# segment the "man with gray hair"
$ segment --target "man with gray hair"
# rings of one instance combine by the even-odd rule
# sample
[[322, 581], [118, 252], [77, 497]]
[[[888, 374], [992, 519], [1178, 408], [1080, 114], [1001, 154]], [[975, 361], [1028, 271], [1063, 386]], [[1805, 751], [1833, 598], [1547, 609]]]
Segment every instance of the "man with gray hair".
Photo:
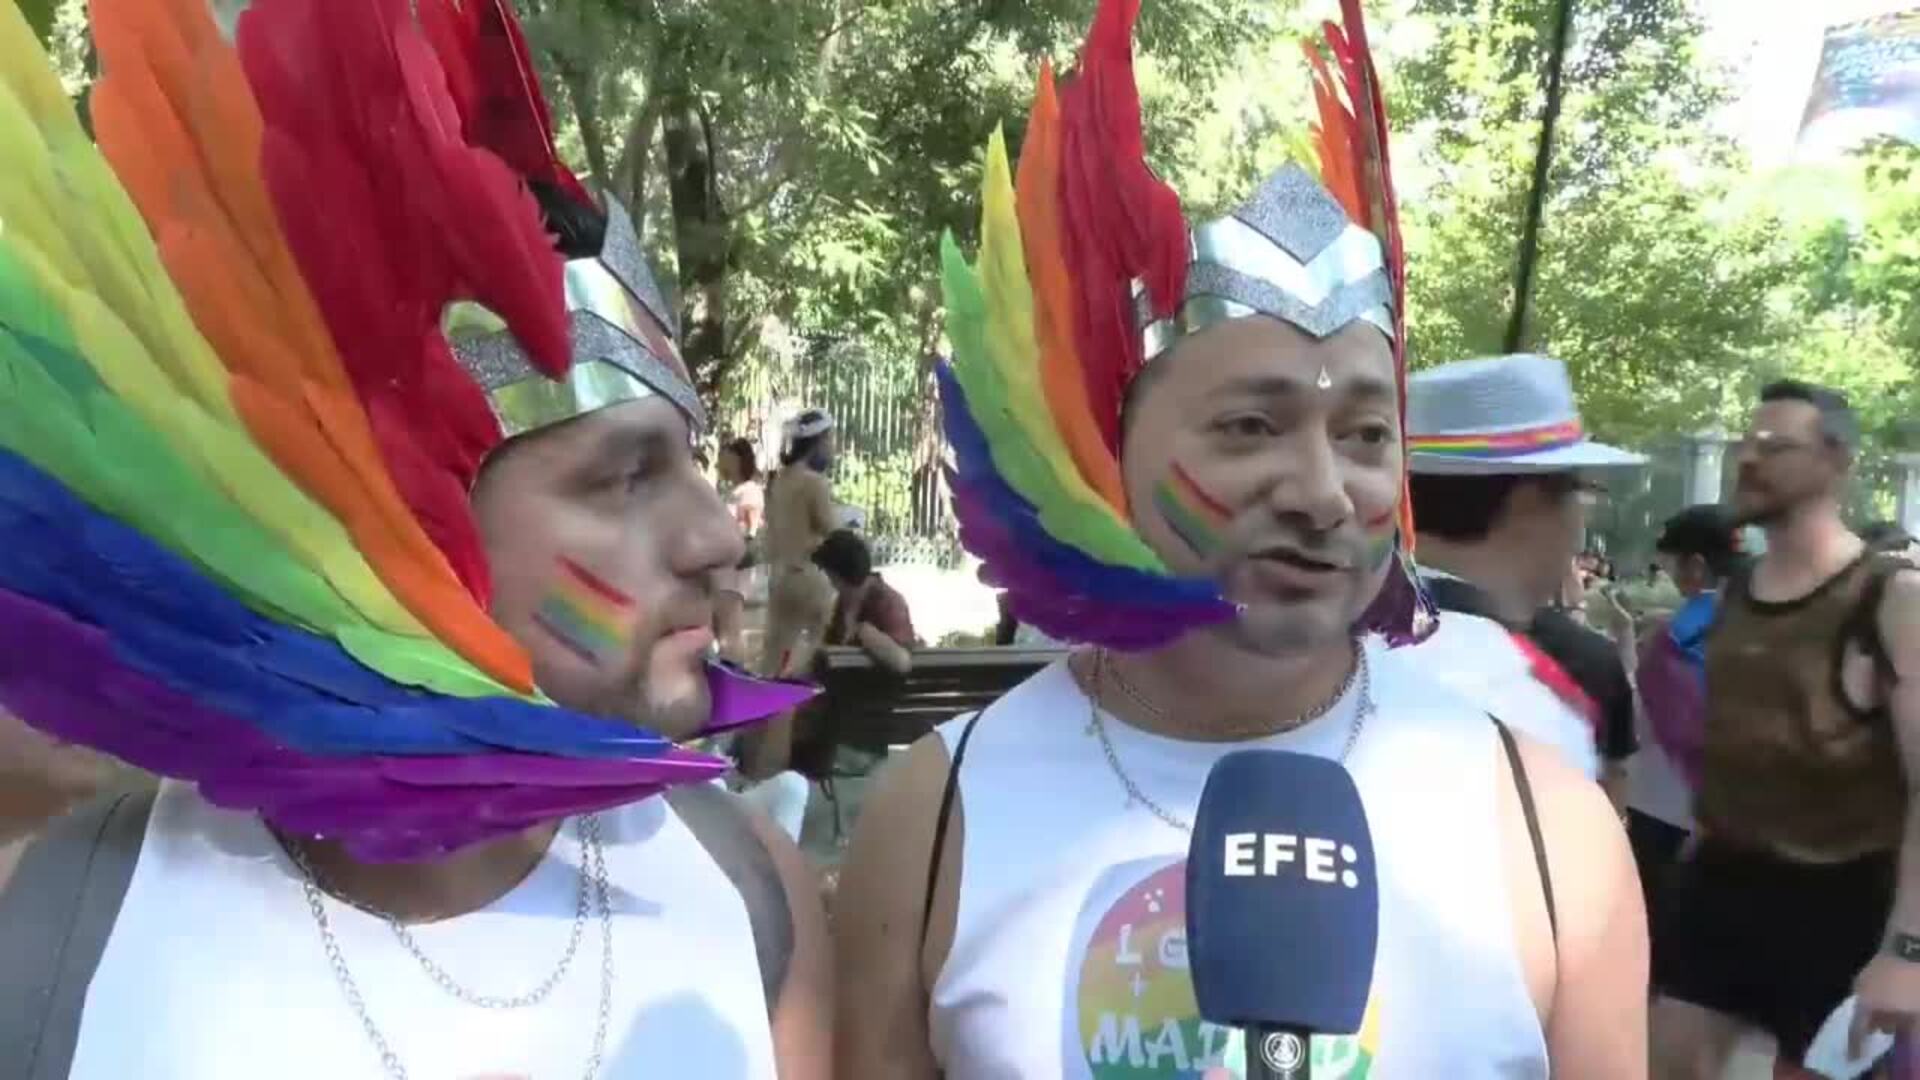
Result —
[[1875, 553], [1841, 521], [1841, 505], [1859, 440], [1859, 425], [1844, 396], [1822, 387], [1786, 380], [1767, 386], [1738, 452], [1737, 515], [1766, 531], [1766, 554], [1729, 584], [1706, 653], [1708, 696], [1697, 818], [1701, 842], [1670, 876], [1656, 931], [1654, 982], [1661, 996], [1653, 1015], [1656, 1077], [1716, 1078], [1744, 1028], [1773, 1034], [1782, 1062], [1801, 1062], [1830, 1016], [1854, 993], [1854, 1043], [1870, 1029], [1912, 1035], [1920, 1009], [1920, 835], [1912, 793], [1920, 758], [1920, 573], [1897, 556]]

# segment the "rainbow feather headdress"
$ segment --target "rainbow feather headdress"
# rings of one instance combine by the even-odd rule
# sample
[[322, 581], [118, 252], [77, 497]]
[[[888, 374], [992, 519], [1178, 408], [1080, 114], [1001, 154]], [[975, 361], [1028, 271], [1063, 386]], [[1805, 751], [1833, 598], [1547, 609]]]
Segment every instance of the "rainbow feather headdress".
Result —
[[[1237, 614], [1212, 580], [1176, 577], [1132, 525], [1119, 462], [1121, 408], [1127, 386], [1144, 367], [1188, 335], [1224, 320], [1264, 313], [1321, 339], [1363, 320], [1391, 340], [1404, 410], [1404, 261], [1388, 163], [1386, 118], [1357, 0], [1342, 0], [1344, 26], [1326, 23], [1323, 39], [1339, 70], [1338, 79], [1314, 41], [1305, 46], [1314, 73], [1320, 176], [1292, 163], [1267, 180], [1247, 204], [1225, 219], [1189, 229], [1177, 197], [1146, 165], [1140, 103], [1132, 66], [1132, 33], [1141, 0], [1101, 0], [1076, 75], [1061, 88], [1043, 67], [1015, 179], [1001, 134], [987, 148], [980, 253], [970, 266], [949, 234], [943, 241], [943, 281], [953, 359], [938, 369], [945, 428], [955, 456], [948, 474], [963, 543], [983, 560], [982, 579], [1007, 591], [1014, 616], [1056, 638], [1124, 649], [1153, 648]], [[1433, 609], [1420, 590], [1402, 539], [1401, 558], [1363, 624], [1400, 644], [1423, 637], [1433, 624]], [[1401, 498], [1399, 536], [1413, 537], [1408, 499]]]
[[[537, 691], [527, 653], [488, 616], [489, 573], [467, 494], [482, 461], [508, 434], [653, 392], [699, 416], [656, 292], [614, 206], [610, 248], [592, 266], [562, 265], [528, 185], [587, 195], [557, 161], [519, 31], [501, 0], [257, 0], [228, 42], [200, 0], [94, 0], [91, 25], [106, 74], [91, 98], [99, 150], [87, 138], [18, 10], [0, 4], [0, 327], [0, 704], [57, 738], [98, 748], [153, 772], [194, 781], [214, 804], [257, 812], [288, 831], [339, 837], [364, 858], [411, 859], [719, 774], [726, 763], [627, 724], [559, 709]], [[781, 711], [808, 693], [713, 668], [713, 732]], [[454, 301], [476, 301], [503, 318], [512, 338], [480, 337], [456, 354], [438, 324]], [[562, 389], [531, 412], [514, 407], [533, 376]]]

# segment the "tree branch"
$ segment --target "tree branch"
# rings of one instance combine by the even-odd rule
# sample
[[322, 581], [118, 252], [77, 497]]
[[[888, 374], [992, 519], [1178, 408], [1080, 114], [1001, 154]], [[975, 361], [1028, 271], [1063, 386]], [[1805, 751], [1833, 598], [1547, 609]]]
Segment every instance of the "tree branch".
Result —
[[651, 150], [661, 117], [660, 96], [650, 88], [626, 133], [613, 181], [618, 186], [614, 190], [624, 198], [635, 219], [635, 224], [644, 240], [644, 210], [648, 193]]
[[611, 187], [614, 179], [608, 168], [604, 130], [596, 81], [556, 50], [553, 55], [554, 68], [567, 92], [580, 132], [592, 177], [592, 187], [603, 190]]

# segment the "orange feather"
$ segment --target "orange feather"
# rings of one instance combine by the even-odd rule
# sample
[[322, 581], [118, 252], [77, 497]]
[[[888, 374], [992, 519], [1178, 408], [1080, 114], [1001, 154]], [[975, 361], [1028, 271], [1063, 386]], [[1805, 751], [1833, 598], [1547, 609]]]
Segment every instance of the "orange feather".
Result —
[[1341, 102], [1331, 70], [1315, 43], [1309, 40], [1302, 43], [1311, 67], [1313, 91], [1319, 119], [1314, 128], [1323, 185], [1339, 202], [1351, 220], [1364, 227], [1371, 221], [1370, 200], [1363, 194], [1361, 179], [1355, 168], [1355, 120]]
[[1124, 520], [1128, 517], [1127, 501], [1118, 466], [1095, 421], [1076, 352], [1074, 290], [1067, 272], [1059, 213], [1059, 179], [1063, 142], [1059, 103], [1051, 65], [1044, 63], [1020, 158], [1016, 181], [1017, 208], [1033, 294], [1036, 336], [1040, 350], [1042, 387], [1058, 428], [1082, 477]]
[[478, 668], [517, 693], [533, 690], [531, 663], [524, 650], [485, 613], [399, 495], [324, 323], [286, 243], [259, 171], [262, 121], [238, 62], [201, 0], [95, 0], [92, 23], [105, 74], [95, 89], [92, 104], [98, 141], [156, 238], [163, 259], [199, 328], [229, 367], [231, 400], [253, 437], [285, 472], [343, 523], [375, 573], [428, 630]]

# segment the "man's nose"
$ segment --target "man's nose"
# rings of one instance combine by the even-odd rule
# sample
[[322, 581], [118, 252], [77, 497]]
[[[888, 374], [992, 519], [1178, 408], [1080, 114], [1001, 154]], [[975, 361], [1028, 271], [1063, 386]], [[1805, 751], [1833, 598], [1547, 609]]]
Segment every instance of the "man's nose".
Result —
[[1320, 433], [1302, 435], [1279, 448], [1282, 460], [1279, 474], [1268, 495], [1269, 506], [1279, 515], [1303, 517], [1315, 530], [1324, 531], [1335, 527], [1354, 514], [1354, 506], [1347, 491], [1338, 455], [1330, 439]]
[[674, 553], [674, 571], [679, 575], [691, 577], [738, 565], [746, 551], [745, 538], [738, 524], [716, 492], [703, 486], [697, 492], [693, 504], [687, 508], [685, 520], [669, 524], [678, 531], [679, 540]]

